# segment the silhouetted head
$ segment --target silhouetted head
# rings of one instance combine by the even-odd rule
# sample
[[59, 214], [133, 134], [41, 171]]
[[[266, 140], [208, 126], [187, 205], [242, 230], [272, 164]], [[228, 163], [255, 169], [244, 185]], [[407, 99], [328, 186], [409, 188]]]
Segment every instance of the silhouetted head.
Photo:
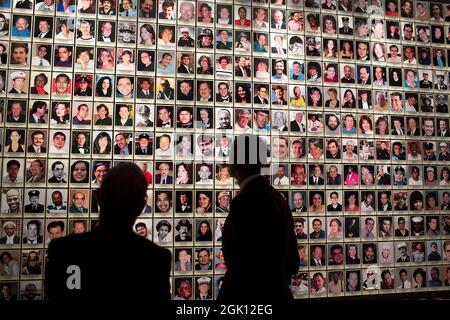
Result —
[[237, 179], [240, 184], [248, 176], [261, 173], [261, 168], [268, 166], [268, 147], [266, 142], [261, 138], [252, 134], [236, 135], [231, 152], [231, 163], [230, 170], [231, 175]]
[[119, 228], [126, 228], [130, 229], [141, 212], [146, 202], [146, 193], [148, 184], [141, 169], [137, 165], [130, 163], [121, 163], [109, 170], [105, 177], [100, 189], [100, 206], [101, 210], [100, 217], [102, 224]]

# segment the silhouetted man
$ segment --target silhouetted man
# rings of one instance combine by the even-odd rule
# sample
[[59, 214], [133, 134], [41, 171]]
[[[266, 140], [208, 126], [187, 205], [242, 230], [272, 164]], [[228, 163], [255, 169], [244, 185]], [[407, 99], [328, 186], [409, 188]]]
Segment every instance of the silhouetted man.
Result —
[[[237, 180], [240, 186], [240, 193], [231, 201], [230, 212], [226, 220], [223, 232], [223, 252], [227, 267], [225, 278], [218, 297], [218, 301], [243, 301], [251, 299], [258, 301], [269, 301], [294, 299], [289, 288], [291, 276], [298, 271], [299, 260], [297, 243], [293, 227], [293, 219], [288, 204], [278, 191], [271, 187], [268, 180], [261, 175], [261, 168], [267, 166], [267, 145], [263, 140], [253, 135], [241, 135], [235, 140], [232, 155], [234, 155], [231, 173]], [[255, 268], [254, 263], [254, 257], [265, 257], [265, 263]], [[248, 295], [248, 288], [252, 288], [252, 294]]]
[[[101, 186], [99, 195], [100, 213], [100, 220], [98, 226], [93, 231], [52, 240], [49, 245], [45, 284], [48, 298], [56, 300], [73, 300], [79, 299], [92, 301], [101, 297], [107, 297], [112, 300], [149, 301], [170, 301], [170, 288], [169, 277], [171, 265], [171, 252], [134, 233], [132, 228], [136, 219], [140, 214], [145, 204], [147, 182], [140, 168], [132, 163], [121, 163], [109, 170]], [[114, 266], [116, 259], [124, 259], [120, 269], [123, 278], [117, 280], [117, 270]]]

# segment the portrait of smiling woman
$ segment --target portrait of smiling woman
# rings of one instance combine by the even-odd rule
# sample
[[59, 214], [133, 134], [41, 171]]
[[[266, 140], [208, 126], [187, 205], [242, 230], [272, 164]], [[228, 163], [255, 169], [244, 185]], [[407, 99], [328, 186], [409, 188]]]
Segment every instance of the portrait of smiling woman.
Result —
[[106, 132], [101, 132], [100, 131], [94, 140], [93, 145], [93, 154], [110, 154], [111, 152], [111, 135]]
[[89, 181], [89, 162], [80, 160], [75, 162], [71, 165], [71, 178], [70, 182], [73, 183], [88, 183]]

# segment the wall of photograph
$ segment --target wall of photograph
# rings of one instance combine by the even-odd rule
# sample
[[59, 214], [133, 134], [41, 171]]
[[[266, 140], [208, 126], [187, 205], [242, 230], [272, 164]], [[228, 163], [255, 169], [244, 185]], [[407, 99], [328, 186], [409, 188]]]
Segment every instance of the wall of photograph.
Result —
[[97, 192], [107, 171], [118, 162], [133, 161], [142, 169], [149, 183], [147, 204], [134, 227], [135, 232], [173, 251], [172, 292], [173, 299], [216, 299], [226, 267], [221, 248], [221, 233], [232, 199], [240, 188], [230, 176], [227, 162], [234, 135], [256, 133], [270, 145], [271, 169], [266, 175], [292, 207], [301, 263], [290, 285], [295, 298], [309, 298], [445, 290], [450, 289], [450, 136], [448, 107], [450, 66], [450, 6], [447, 1], [379, 0], [223, 0], [219, 1], [149, 0], [0, 0], [0, 152], [1, 189], [0, 210], [0, 299], [45, 299], [43, 284], [48, 243], [54, 238], [93, 230], [98, 222]]

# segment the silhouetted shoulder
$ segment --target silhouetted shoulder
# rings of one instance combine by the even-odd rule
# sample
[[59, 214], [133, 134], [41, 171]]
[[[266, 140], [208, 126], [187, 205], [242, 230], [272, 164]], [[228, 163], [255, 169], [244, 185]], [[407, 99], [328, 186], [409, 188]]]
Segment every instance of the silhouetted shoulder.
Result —
[[[57, 300], [78, 299], [88, 299], [98, 297], [109, 297], [113, 291], [115, 295], [123, 295], [122, 299], [129, 300], [145, 300], [150, 299], [158, 301], [170, 301], [170, 285], [169, 280], [171, 264], [171, 255], [170, 251], [159, 246], [146, 239], [135, 234], [131, 231], [127, 235], [115, 238], [110, 235], [106, 236], [100, 232], [95, 231], [52, 240], [49, 245], [48, 260], [46, 271], [46, 291], [49, 298]], [[68, 278], [78, 272], [80, 277], [80, 288], [68, 288]], [[72, 283], [76, 282], [76, 278], [72, 278]]]

